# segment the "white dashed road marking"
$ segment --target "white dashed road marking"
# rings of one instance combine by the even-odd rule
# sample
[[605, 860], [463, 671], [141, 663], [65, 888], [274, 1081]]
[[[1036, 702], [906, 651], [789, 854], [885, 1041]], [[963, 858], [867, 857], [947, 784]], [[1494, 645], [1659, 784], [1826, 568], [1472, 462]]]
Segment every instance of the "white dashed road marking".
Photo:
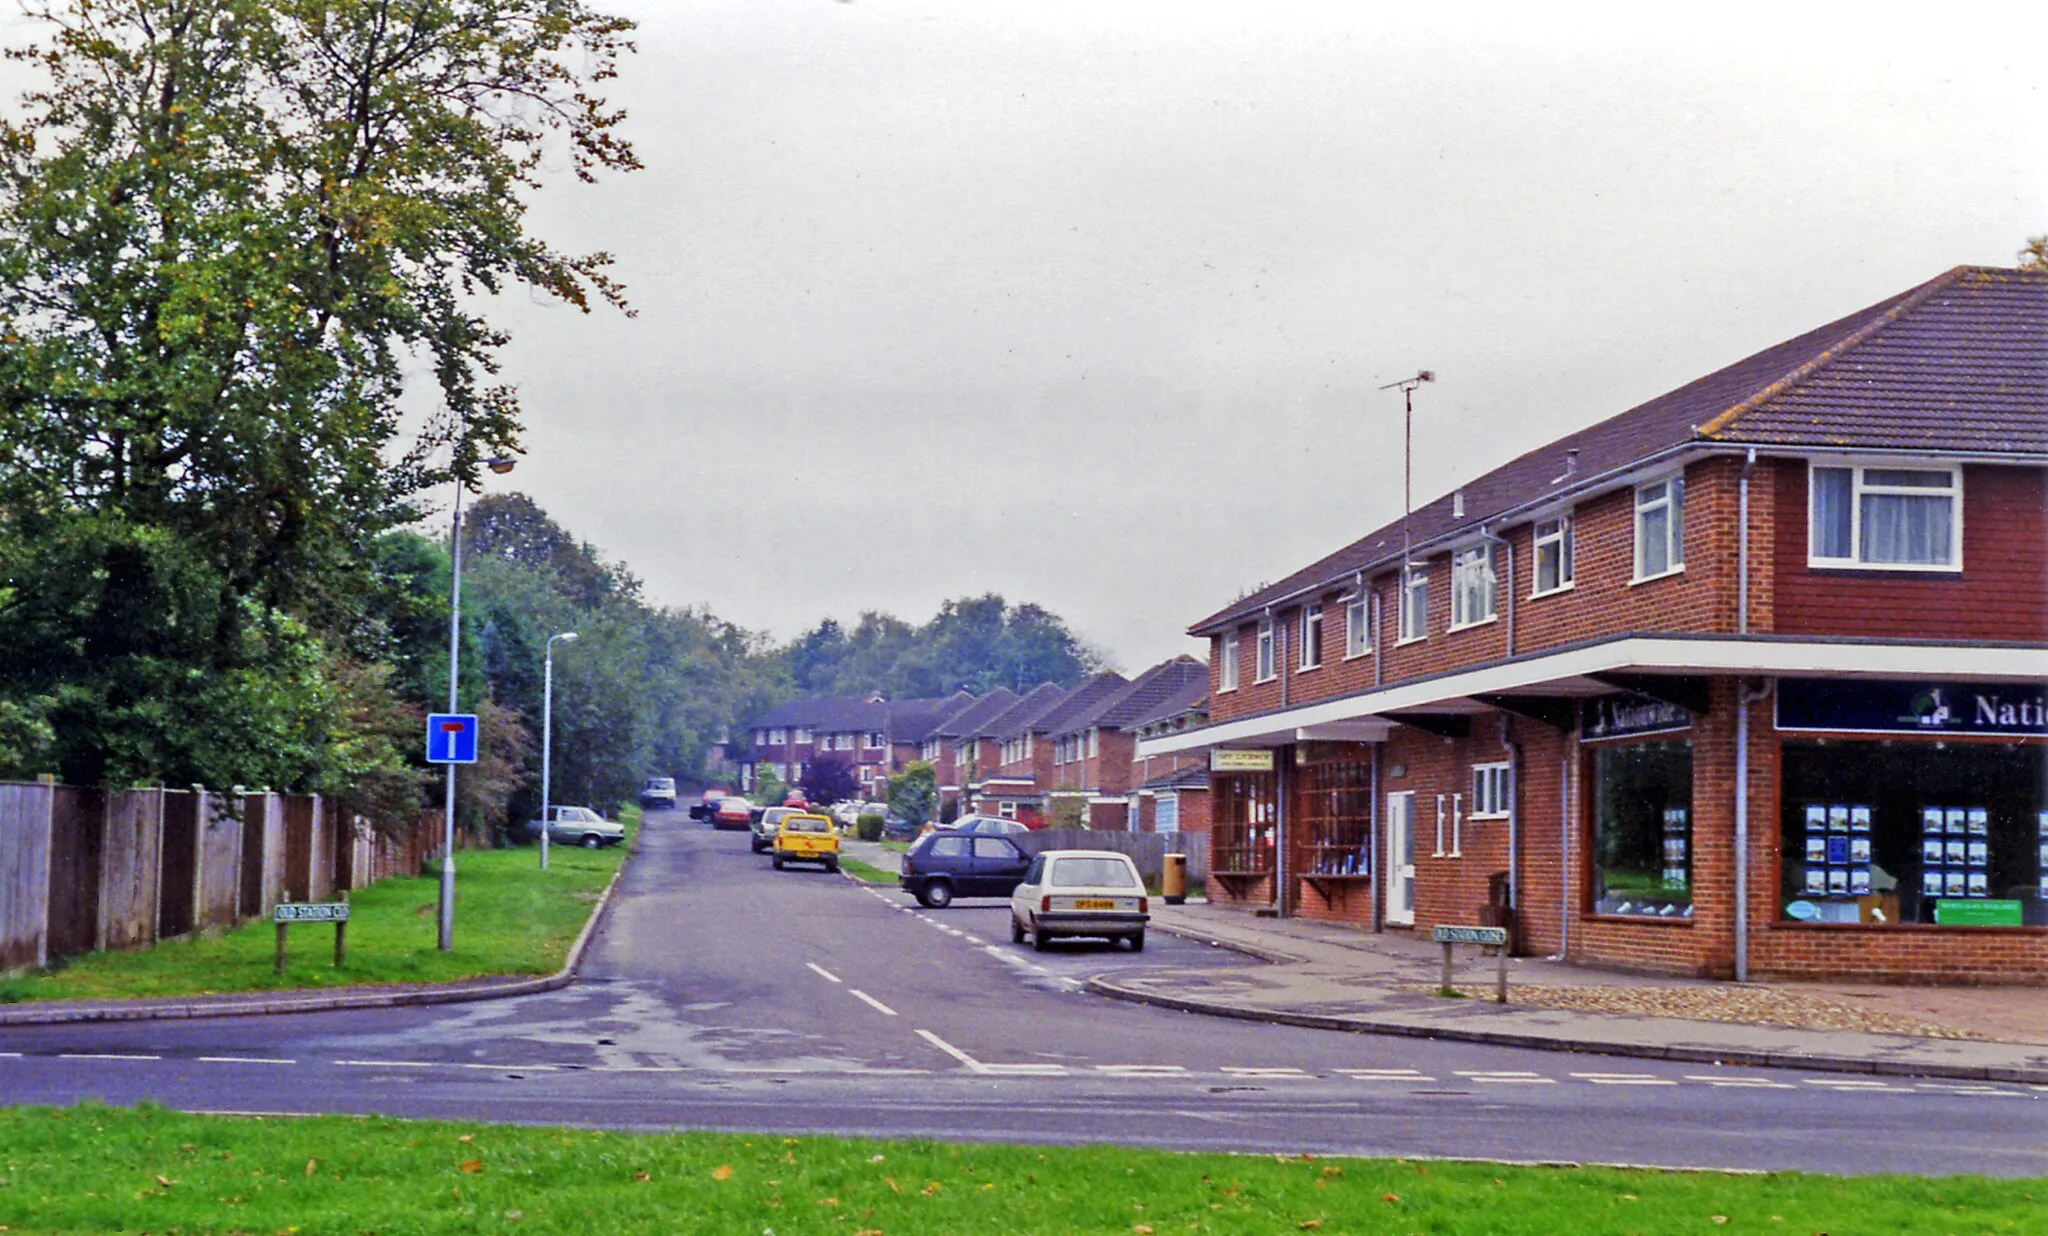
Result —
[[338, 1060], [334, 1062], [337, 1066], [350, 1067], [391, 1068], [427, 1068], [436, 1067], [435, 1062], [413, 1061]]
[[1333, 1071], [1339, 1075], [1362, 1081], [1423, 1082], [1435, 1082], [1435, 1077], [1421, 1074], [1417, 1070], [1404, 1068], [1391, 1069], [1337, 1069]]
[[1711, 1075], [1686, 1075], [1686, 1080], [1702, 1082], [1712, 1086], [1728, 1088], [1760, 1088], [1797, 1089], [1791, 1084], [1758, 1077], [1723, 1077]]
[[892, 1017], [899, 1015], [893, 1009], [860, 990], [848, 988], [849, 993], [883, 1014]]
[[1295, 1080], [1310, 1080], [1310, 1075], [1300, 1068], [1288, 1067], [1256, 1067], [1222, 1066], [1219, 1071], [1226, 1075], [1237, 1077]]
[[1678, 1085], [1676, 1081], [1646, 1074], [1582, 1073], [1574, 1073], [1570, 1076], [1595, 1085], [1628, 1085], [1673, 1086]]
[[843, 981], [832, 973], [814, 963], [806, 962], [808, 968], [831, 983], [838, 984]]
[[295, 1059], [281, 1058], [236, 1057], [202, 1056], [196, 1058], [197, 1062], [208, 1063], [287, 1065], [297, 1064]]
[[978, 1061], [930, 1031], [919, 1028], [915, 1033], [958, 1061], [969, 1068], [978, 1070], [982, 1067]]
[[128, 1061], [157, 1061], [163, 1058], [158, 1055], [107, 1053], [63, 1053], [59, 1058], [79, 1060]]
[[1555, 1084], [1556, 1079], [1525, 1071], [1461, 1071], [1456, 1071], [1456, 1075], [1475, 1083], [1516, 1084]]
[[1097, 1071], [1108, 1075], [1140, 1077], [1147, 1076], [1172, 1076], [1186, 1073], [1186, 1066], [1172, 1065], [1097, 1065]]

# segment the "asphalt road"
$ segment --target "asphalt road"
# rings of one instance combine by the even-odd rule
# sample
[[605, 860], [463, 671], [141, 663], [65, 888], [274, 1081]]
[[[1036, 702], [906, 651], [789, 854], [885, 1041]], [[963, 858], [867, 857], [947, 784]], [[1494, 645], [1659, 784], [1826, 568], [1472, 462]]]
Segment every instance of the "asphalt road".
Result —
[[1189, 1149], [1456, 1156], [1725, 1168], [2048, 1175], [2048, 1087], [1935, 1082], [1670, 1064], [1349, 1034], [1224, 1020], [1105, 1000], [1078, 991], [1086, 975], [1129, 966], [1235, 963], [1238, 959], [1154, 932], [1144, 953], [1092, 942], [1062, 942], [1045, 955], [1009, 943], [1004, 903], [972, 900], [929, 912], [903, 894], [805, 868], [775, 873], [741, 833], [718, 833], [669, 812], [654, 816], [578, 985], [542, 996], [463, 1005], [273, 1017], [0, 1030], [0, 1096], [10, 1103], [157, 1102], [183, 1110], [374, 1113], [648, 1129], [690, 1128], [1053, 1142], [1107, 1141]]

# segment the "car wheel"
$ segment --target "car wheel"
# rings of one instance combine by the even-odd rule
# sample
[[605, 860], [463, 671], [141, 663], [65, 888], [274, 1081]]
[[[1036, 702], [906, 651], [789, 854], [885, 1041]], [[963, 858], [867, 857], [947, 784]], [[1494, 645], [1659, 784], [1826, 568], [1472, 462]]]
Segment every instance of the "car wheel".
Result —
[[939, 909], [948, 906], [953, 898], [953, 889], [947, 881], [939, 880], [929, 883], [919, 895], [920, 902], [928, 908]]
[[837, 874], [840, 870], [840, 866], [838, 860], [834, 859], [830, 859], [825, 862], [825, 869], [828, 873]]
[[757, 839], [751, 841], [751, 848], [753, 853], [763, 853], [767, 851], [767, 846]]
[[1145, 945], [1145, 932], [1141, 929], [1128, 937], [1132, 951], [1137, 952], [1143, 952]]
[[1026, 933], [1021, 922], [1013, 913], [1010, 918], [1011, 942], [1019, 945], [1025, 941]]
[[1037, 952], [1047, 951], [1050, 942], [1050, 938], [1043, 928], [1035, 926], [1031, 932], [1031, 939], [1033, 950]]
[[602, 846], [603, 842], [602, 838], [594, 834], [588, 834], [582, 837], [581, 843], [584, 848], [594, 850], [598, 849]]
[[784, 869], [784, 860], [779, 854], [772, 859], [772, 865], [774, 869], [779, 871]]

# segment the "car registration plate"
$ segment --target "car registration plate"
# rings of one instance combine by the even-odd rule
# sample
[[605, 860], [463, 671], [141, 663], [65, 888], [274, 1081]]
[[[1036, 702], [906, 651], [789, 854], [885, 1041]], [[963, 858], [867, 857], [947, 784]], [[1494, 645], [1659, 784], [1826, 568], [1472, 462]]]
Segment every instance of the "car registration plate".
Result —
[[1076, 898], [1073, 903], [1076, 910], [1113, 910], [1117, 908], [1117, 904], [1114, 899], [1100, 898]]

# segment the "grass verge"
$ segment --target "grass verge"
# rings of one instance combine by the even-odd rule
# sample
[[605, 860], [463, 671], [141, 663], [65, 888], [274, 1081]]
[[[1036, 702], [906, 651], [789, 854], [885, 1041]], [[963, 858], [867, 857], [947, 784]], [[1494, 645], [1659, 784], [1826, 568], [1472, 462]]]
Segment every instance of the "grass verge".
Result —
[[1115, 1233], [1429, 1232], [1438, 1234], [1675, 1232], [2038, 1233], [2047, 1180], [1715, 1174], [1420, 1161], [1188, 1154], [1105, 1147], [1069, 1148], [715, 1134], [627, 1135], [567, 1129], [334, 1117], [266, 1119], [185, 1116], [154, 1108], [86, 1107], [0, 1109], [0, 1219], [35, 1230], [454, 1232], [587, 1232], [599, 1214], [606, 1232], [701, 1231], [798, 1234]]
[[842, 857], [840, 861], [841, 869], [867, 884], [894, 885], [899, 883], [898, 873], [881, 869], [855, 858]]
[[560, 968], [600, 895], [637, 837], [638, 809], [627, 813], [628, 840], [620, 846], [596, 851], [564, 846], [551, 847], [549, 871], [539, 871], [536, 847], [458, 853], [454, 949], [444, 954], [437, 948], [439, 883], [437, 863], [422, 877], [395, 877], [351, 893], [347, 966], [334, 968], [332, 927], [309, 925], [291, 928], [286, 974], [274, 974], [275, 930], [262, 920], [228, 931], [169, 940], [142, 951], [89, 954], [69, 959], [51, 970], [0, 980], [0, 1003], [176, 996], [380, 984], [437, 983], [488, 976], [549, 974]]

